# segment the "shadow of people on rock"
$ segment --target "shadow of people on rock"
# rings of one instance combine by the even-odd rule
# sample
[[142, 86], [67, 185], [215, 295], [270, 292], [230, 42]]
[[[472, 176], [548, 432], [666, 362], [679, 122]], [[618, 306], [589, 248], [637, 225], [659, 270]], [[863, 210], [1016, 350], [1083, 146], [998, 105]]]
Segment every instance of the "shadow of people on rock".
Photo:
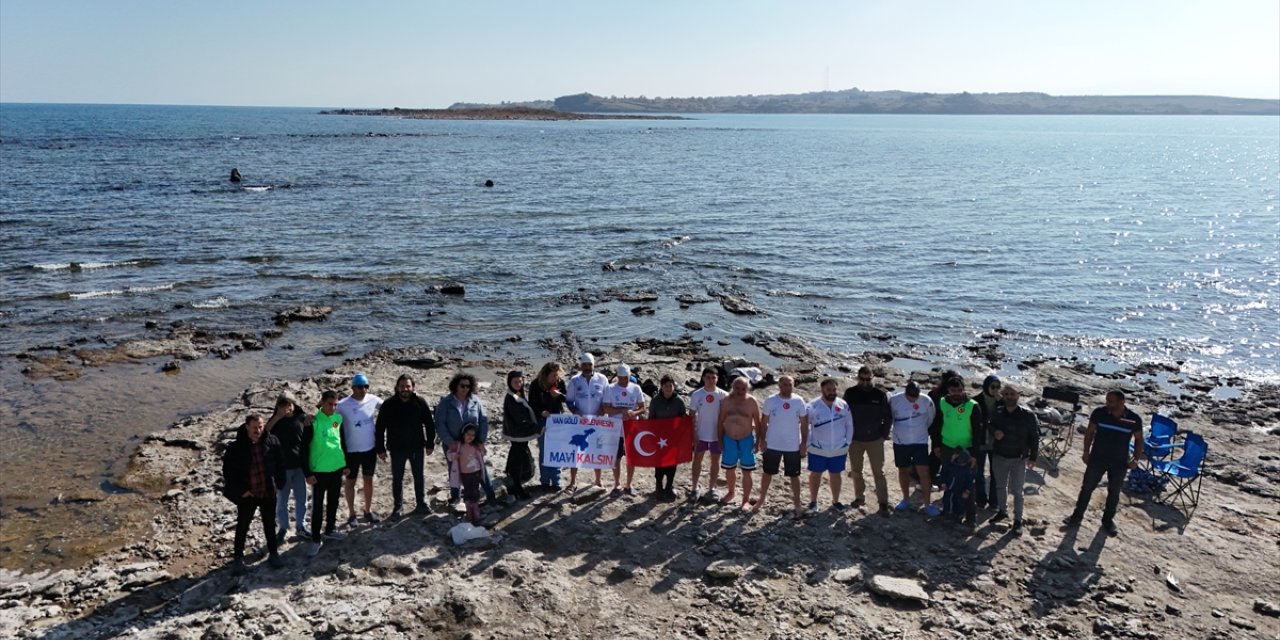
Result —
[[1076, 544], [1080, 527], [1068, 527], [1063, 531], [1064, 536], [1056, 549], [1046, 554], [1037, 564], [1028, 582], [1027, 589], [1033, 599], [1032, 611], [1037, 615], [1044, 615], [1061, 606], [1075, 606], [1084, 595], [1096, 587], [1104, 574], [1103, 568], [1099, 565], [1098, 560], [1108, 538], [1107, 532], [1100, 528], [1096, 531], [1088, 547], [1081, 551], [1077, 551]]

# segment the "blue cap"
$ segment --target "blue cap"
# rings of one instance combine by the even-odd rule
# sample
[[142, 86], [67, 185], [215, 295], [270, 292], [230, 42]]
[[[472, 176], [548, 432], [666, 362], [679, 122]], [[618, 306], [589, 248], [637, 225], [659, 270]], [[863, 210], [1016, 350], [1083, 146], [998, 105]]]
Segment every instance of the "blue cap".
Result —
[[370, 386], [368, 379], [363, 373], [357, 373], [353, 378], [351, 383], [353, 387], [361, 386], [366, 387]]

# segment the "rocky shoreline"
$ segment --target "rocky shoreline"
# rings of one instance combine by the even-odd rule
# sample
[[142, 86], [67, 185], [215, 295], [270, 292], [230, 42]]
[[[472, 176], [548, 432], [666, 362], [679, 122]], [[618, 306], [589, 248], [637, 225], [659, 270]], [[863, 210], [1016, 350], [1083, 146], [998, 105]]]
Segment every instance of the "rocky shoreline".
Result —
[[[433, 513], [359, 528], [309, 561], [298, 543], [286, 543], [282, 571], [255, 565], [242, 579], [229, 575], [234, 508], [215, 491], [223, 449], [247, 412], [269, 413], [274, 396], [288, 388], [310, 407], [324, 388], [345, 389], [352, 373], [363, 370], [375, 382], [371, 391], [386, 398], [400, 372], [416, 375], [420, 392], [434, 403], [455, 370], [475, 372], [491, 421], [500, 422], [505, 369], [533, 370], [547, 358], [566, 363], [588, 349], [603, 363], [626, 361], [644, 381], [669, 373], [687, 384], [704, 365], [733, 359], [689, 335], [675, 340], [643, 339], [611, 348], [568, 332], [532, 341], [541, 354], [512, 360], [471, 347], [445, 354], [426, 348], [379, 350], [302, 380], [263, 380], [249, 387], [233, 406], [177, 422], [142, 442], [119, 483], [156, 503], [158, 513], [136, 540], [72, 570], [29, 573], [0, 571], [0, 636], [82, 638], [125, 635], [172, 638], [351, 637], [525, 638], [530, 637], [882, 638], [949, 637], [1280, 638], [1280, 453], [1280, 388], [1184, 375], [1171, 365], [1137, 365], [1101, 371], [1092, 363], [1061, 361], [1004, 362], [996, 332], [974, 342], [967, 380], [1004, 365], [1031, 403], [1045, 385], [1078, 391], [1087, 409], [1100, 404], [1106, 389], [1125, 388], [1144, 417], [1164, 408], [1185, 429], [1204, 434], [1211, 446], [1200, 507], [1190, 520], [1147, 497], [1127, 495], [1122, 501], [1118, 539], [1100, 532], [1095, 510], [1076, 533], [1057, 528], [1080, 484], [1079, 438], [1058, 466], [1038, 466], [1028, 477], [1028, 535], [1014, 539], [983, 515], [973, 533], [910, 512], [883, 519], [868, 511], [835, 512], [820, 494], [821, 513], [796, 524], [784, 518], [780, 493], [754, 518], [717, 505], [661, 502], [645, 497], [610, 499], [594, 491], [538, 495], [530, 502], [503, 501], [484, 511], [494, 536], [456, 547], [447, 536], [458, 517], [445, 504], [443, 460], [427, 462]], [[934, 378], [937, 372], [895, 365], [921, 356], [890, 352], [850, 356], [822, 351], [795, 337], [756, 333], [741, 340], [777, 359], [778, 364], [759, 363], [767, 373], [795, 375], [799, 394], [812, 398], [820, 378], [830, 375], [849, 385], [857, 364], [870, 364], [885, 389]], [[389, 472], [381, 465], [376, 483], [375, 510], [389, 513]], [[507, 453], [495, 434], [489, 463], [497, 481]], [[651, 472], [636, 472], [641, 493], [653, 484]], [[676, 489], [687, 488], [688, 467], [680, 468]]]

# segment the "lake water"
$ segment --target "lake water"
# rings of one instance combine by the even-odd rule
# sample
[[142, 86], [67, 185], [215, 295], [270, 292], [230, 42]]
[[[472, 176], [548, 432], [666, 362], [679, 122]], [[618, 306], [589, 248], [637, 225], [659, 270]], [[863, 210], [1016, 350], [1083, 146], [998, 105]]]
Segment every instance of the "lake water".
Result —
[[[92, 482], [128, 449], [120, 433], [143, 433], [165, 426], [151, 423], [231, 396], [250, 381], [209, 372], [203, 397], [147, 367], [142, 373], [91, 375], [74, 384], [22, 380], [17, 352], [85, 337], [111, 341], [150, 334], [143, 323], [187, 320], [209, 328], [261, 331], [281, 309], [307, 303], [334, 306], [328, 323], [293, 326], [281, 340], [297, 350], [230, 366], [237, 376], [303, 375], [320, 368], [322, 348], [342, 342], [355, 354], [376, 346], [447, 345], [573, 331], [609, 341], [682, 334], [689, 319], [707, 325], [706, 335], [733, 340], [757, 329], [795, 335], [846, 352], [909, 346], [940, 361], [961, 358], [975, 337], [997, 328], [1007, 330], [1000, 347], [1012, 357], [1068, 355], [1129, 361], [1184, 361], [1183, 370], [1280, 380], [1280, 201], [1280, 117], [709, 115], [692, 120], [535, 122], [439, 121], [320, 115], [316, 110], [290, 109], [0, 104], [0, 266], [0, 440], [11, 457], [75, 456], [61, 439], [78, 432], [102, 459], [84, 476]], [[675, 297], [736, 286], [765, 314], [733, 317], [712, 302], [681, 310]], [[572, 299], [609, 288], [657, 291], [652, 316], [633, 316], [624, 301], [584, 308]], [[130, 422], [107, 438], [71, 397], [107, 403], [97, 410]], [[443, 297], [426, 289], [448, 280], [465, 284], [466, 297]], [[6, 491], [30, 480], [3, 463]], [[233, 166], [245, 176], [238, 186], [226, 179]], [[608, 261], [630, 270], [601, 271]]]
[[[319, 115], [315, 110], [281, 109], [7, 104], [0, 107], [0, 352], [89, 334], [113, 338], [140, 333], [143, 320], [189, 319], [210, 326], [253, 326], [282, 308], [306, 302], [334, 305], [330, 327], [358, 347], [423, 341], [449, 343], [571, 328], [590, 335], [673, 334], [687, 318], [717, 325], [732, 336], [758, 327], [801, 335], [827, 346], [857, 350], [881, 333], [946, 354], [996, 326], [1011, 332], [1007, 350], [1056, 354], [1085, 350], [1144, 360], [1186, 360], [1192, 368], [1273, 378], [1278, 362], [1280, 119], [1268, 117], [1033, 117], [826, 115], [714, 115], [686, 121], [464, 122]], [[661, 295], [654, 317], [584, 313], [579, 305], [550, 305], [558, 295], [609, 287], [656, 289]], [[740, 287], [768, 315], [730, 318], [708, 304], [680, 312], [673, 296], [724, 284]], [[423, 289], [449, 279], [466, 284], [466, 300], [446, 300]], [[634, 270], [604, 273], [600, 265], [611, 260]], [[226, 180], [232, 166], [246, 177], [239, 187]]]

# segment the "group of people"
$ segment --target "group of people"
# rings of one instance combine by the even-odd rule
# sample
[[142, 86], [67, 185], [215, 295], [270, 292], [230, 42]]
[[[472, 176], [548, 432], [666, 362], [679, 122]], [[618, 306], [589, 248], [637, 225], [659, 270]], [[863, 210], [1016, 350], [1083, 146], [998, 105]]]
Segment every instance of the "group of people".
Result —
[[[649, 399], [624, 363], [617, 365], [613, 382], [595, 370], [595, 356], [585, 352], [570, 379], [558, 362], [544, 364], [530, 382], [520, 370], [507, 374], [501, 432], [510, 445], [505, 470], [510, 495], [525, 500], [534, 476], [545, 491], [578, 488], [578, 470], [570, 467], [566, 486], [561, 468], [536, 461], [530, 443], [543, 450], [547, 421], [552, 415], [615, 416], [623, 419], [692, 417], [689, 500], [736, 504], [748, 514], [764, 507], [774, 477], [782, 472], [789, 485], [793, 518], [817, 511], [822, 478], [826, 476], [833, 509], [842, 510], [842, 475], [850, 468], [856, 508], [868, 504], [864, 471], [868, 462], [880, 516], [913, 510], [911, 483], [919, 485], [921, 511], [974, 526], [977, 509], [993, 510], [992, 523], [1008, 518], [1008, 495], [1013, 494], [1012, 535], [1021, 535], [1023, 523], [1023, 482], [1038, 457], [1039, 424], [1036, 414], [1021, 404], [1019, 390], [990, 375], [979, 393], [970, 398], [964, 380], [953, 371], [944, 372], [937, 386], [926, 395], [914, 381], [892, 396], [875, 386], [870, 367], [859, 368], [856, 383], [838, 396], [838, 382], [831, 377], [820, 381], [820, 396], [808, 402], [796, 392], [792, 376], [780, 376], [777, 391], [760, 403], [746, 377], [736, 377], [722, 390], [718, 368], [703, 369], [700, 384], [685, 400], [671, 375], [662, 376], [656, 395]], [[318, 555], [325, 541], [345, 538], [337, 526], [340, 488], [344, 492], [349, 524], [380, 522], [372, 508], [373, 480], [378, 461], [392, 463], [392, 519], [404, 515], [403, 487], [406, 464], [413, 476], [415, 512], [426, 513], [424, 462], [440, 442], [449, 476], [451, 503], [465, 502], [468, 520], [479, 523], [481, 494], [495, 501], [495, 491], [485, 464], [490, 424], [472, 373], [455, 374], [434, 409], [416, 392], [413, 376], [401, 374], [386, 401], [370, 393], [366, 375], [355, 374], [347, 398], [326, 390], [315, 414], [308, 417], [292, 394], [281, 394], [269, 419], [250, 413], [225, 453], [223, 494], [238, 506], [232, 573], [242, 573], [245, 541], [255, 515], [260, 512], [272, 567], [281, 565], [278, 551], [289, 529], [289, 500], [292, 494], [297, 536], [310, 542], [308, 555]], [[1113, 391], [1091, 416], [1084, 440], [1085, 477], [1076, 506], [1065, 525], [1078, 525], [1102, 476], [1108, 477], [1108, 494], [1102, 524], [1114, 536], [1115, 516], [1124, 474], [1142, 455], [1142, 420], [1125, 406], [1124, 392]], [[634, 495], [634, 465], [625, 464], [625, 448], [620, 440], [612, 474], [611, 497]], [[886, 440], [890, 443], [902, 498], [891, 508], [884, 469]], [[655, 469], [656, 498], [675, 500], [676, 466]], [[808, 472], [807, 506], [801, 500], [802, 461]], [[753, 496], [753, 472], [763, 466], [758, 493]], [[361, 510], [356, 510], [356, 479], [360, 478]], [[310, 529], [307, 524], [307, 487], [311, 488]], [[602, 486], [602, 471], [594, 470], [593, 485]], [[722, 470], [726, 479], [724, 495], [717, 489]], [[939, 507], [932, 499], [936, 490], [944, 492]]]

